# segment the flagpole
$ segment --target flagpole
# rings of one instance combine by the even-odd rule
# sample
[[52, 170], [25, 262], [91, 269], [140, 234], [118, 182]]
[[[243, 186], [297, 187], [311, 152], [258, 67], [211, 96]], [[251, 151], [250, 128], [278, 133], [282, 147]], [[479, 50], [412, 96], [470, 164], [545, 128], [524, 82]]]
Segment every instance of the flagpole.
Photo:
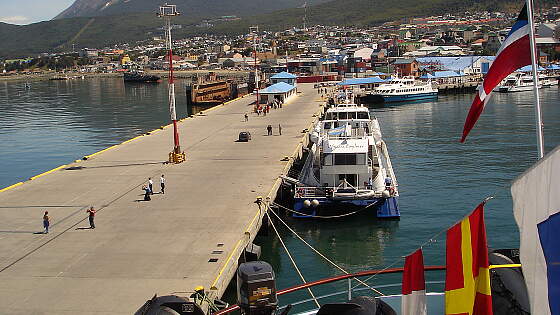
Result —
[[531, 49], [531, 54], [533, 74], [535, 101], [536, 129], [537, 137], [538, 155], [538, 159], [542, 158], [544, 154], [544, 147], [543, 130], [541, 108], [539, 95], [538, 78], [538, 70], [537, 55], [536, 57], [537, 50], [535, 36], [535, 27], [533, 17], [533, 0], [526, 0], [527, 5], [527, 9], [529, 28], [529, 33]]

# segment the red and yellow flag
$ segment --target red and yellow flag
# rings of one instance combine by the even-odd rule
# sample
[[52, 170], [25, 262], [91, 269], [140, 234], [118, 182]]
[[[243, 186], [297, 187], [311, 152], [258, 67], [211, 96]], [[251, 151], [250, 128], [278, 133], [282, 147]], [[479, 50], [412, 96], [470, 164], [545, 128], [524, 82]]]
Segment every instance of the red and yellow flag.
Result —
[[452, 227], [447, 231], [446, 250], [446, 273], [445, 296], [445, 315], [492, 315], [492, 303], [489, 270], [488, 253], [483, 211], [483, 202], [466, 218]]

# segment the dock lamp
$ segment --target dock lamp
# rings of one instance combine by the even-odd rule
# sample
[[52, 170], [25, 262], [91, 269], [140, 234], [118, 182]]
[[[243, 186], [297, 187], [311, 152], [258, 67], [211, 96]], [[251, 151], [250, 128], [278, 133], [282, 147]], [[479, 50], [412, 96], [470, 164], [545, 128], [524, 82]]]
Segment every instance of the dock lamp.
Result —
[[177, 125], [177, 121], [175, 97], [175, 92], [173, 68], [173, 55], [171, 29], [172, 30], [171, 18], [180, 15], [177, 9], [176, 5], [165, 4], [165, 5], [159, 7], [158, 16], [164, 18], [164, 27], [166, 35], [166, 47], [168, 51], [169, 69], [169, 78], [168, 82], [169, 98], [169, 104], [170, 116], [173, 124], [174, 136], [174, 146], [173, 151], [169, 153], [169, 162], [172, 163], [177, 164], [185, 161], [185, 153], [180, 149], [179, 135]]

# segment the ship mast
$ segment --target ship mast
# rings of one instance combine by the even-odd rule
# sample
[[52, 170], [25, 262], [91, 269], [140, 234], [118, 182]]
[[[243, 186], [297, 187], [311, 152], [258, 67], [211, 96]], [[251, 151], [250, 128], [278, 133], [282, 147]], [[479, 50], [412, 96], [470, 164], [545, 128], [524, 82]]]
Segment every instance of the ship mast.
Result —
[[250, 34], [251, 32], [253, 38], [254, 54], [255, 79], [256, 99], [255, 112], [258, 111], [259, 107], [259, 80], [257, 62], [257, 42], [258, 30], [258, 26], [251, 26], [250, 29]]
[[183, 162], [185, 159], [185, 153], [181, 151], [177, 123], [174, 77], [173, 68], [173, 56], [172, 43], [171, 28], [172, 30], [171, 18], [181, 14], [177, 11], [176, 5], [170, 5], [166, 3], [165, 5], [159, 7], [158, 16], [164, 18], [164, 26], [166, 37], [166, 49], [168, 50], [169, 70], [168, 90], [169, 92], [169, 103], [170, 117], [173, 123], [174, 137], [174, 146], [173, 151], [169, 153], [169, 162], [177, 164]]

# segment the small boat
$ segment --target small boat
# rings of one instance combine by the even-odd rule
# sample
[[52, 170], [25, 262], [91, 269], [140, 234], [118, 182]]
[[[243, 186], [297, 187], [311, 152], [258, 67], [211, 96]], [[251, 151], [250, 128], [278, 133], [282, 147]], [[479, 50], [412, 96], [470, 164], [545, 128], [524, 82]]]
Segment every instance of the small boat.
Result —
[[141, 71], [129, 71], [124, 73], [124, 82], [129, 82], [150, 83], [156, 83], [161, 82], [161, 77], [154, 75], [148, 75]]
[[[519, 72], [511, 74], [503, 80], [501, 84], [497, 87], [497, 91], [501, 93], [507, 93], [527, 91], [533, 91], [533, 79], [532, 75]], [[539, 87], [542, 87], [542, 82], [539, 80]]]
[[401, 216], [398, 207], [398, 186], [386, 145], [382, 138], [378, 121], [375, 117], [371, 117], [368, 108], [351, 103], [340, 103], [327, 109], [322, 119], [318, 121], [310, 136], [311, 141], [303, 167], [297, 179], [293, 178], [289, 183], [294, 184], [294, 192], [293, 217], [310, 217], [329, 214], [342, 214], [371, 207], [377, 218], [390, 218], [397, 219]]
[[365, 97], [363, 101], [368, 102], [377, 103], [384, 102], [400, 102], [435, 99], [438, 97], [438, 89], [434, 88], [431, 81], [424, 82], [417, 80], [411, 76], [406, 76], [401, 78], [394, 78], [387, 82], [378, 86], [369, 97]]

